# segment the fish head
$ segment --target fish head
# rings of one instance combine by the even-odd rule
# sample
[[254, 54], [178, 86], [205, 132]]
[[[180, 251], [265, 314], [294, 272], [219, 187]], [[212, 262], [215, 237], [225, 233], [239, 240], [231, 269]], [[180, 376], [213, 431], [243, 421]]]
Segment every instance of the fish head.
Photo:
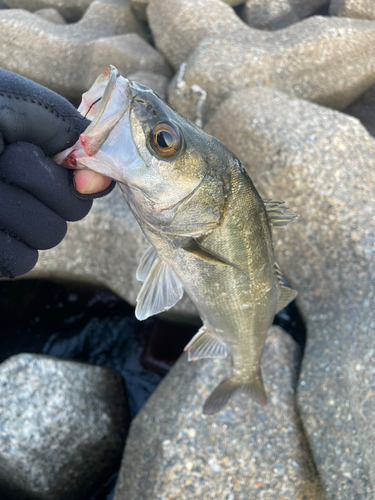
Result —
[[69, 168], [87, 168], [110, 177], [119, 183], [132, 209], [143, 214], [148, 211], [155, 215], [166, 215], [202, 185], [207, 178], [216, 178], [225, 163], [223, 159], [226, 148], [218, 141], [207, 134], [199, 127], [180, 115], [148, 87], [120, 76], [115, 68], [109, 67], [100, 75], [90, 90], [84, 94], [79, 110], [93, 120], [74, 146], [56, 156], [55, 161]]
[[162, 209], [166, 210], [190, 194], [202, 181], [208, 170], [208, 166], [205, 160], [193, 146], [194, 142], [194, 131], [188, 122], [170, 107], [151, 90], [138, 83], [128, 82], [132, 95], [132, 101], [128, 113], [125, 118], [128, 122], [132, 140], [139, 156], [139, 161], [127, 166], [122, 172], [120, 182], [124, 182], [131, 189], [140, 189]]

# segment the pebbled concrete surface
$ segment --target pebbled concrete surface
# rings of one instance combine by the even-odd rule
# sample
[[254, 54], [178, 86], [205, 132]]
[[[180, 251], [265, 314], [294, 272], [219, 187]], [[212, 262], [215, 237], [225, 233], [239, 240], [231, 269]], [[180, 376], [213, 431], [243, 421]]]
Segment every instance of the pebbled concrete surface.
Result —
[[67, 22], [75, 22], [80, 19], [93, 0], [5, 0], [5, 4], [12, 9], [24, 9], [33, 12], [41, 9], [52, 8], [57, 9]]
[[4, 68], [16, 72], [52, 89], [76, 103], [80, 101], [81, 96], [91, 85], [99, 73], [110, 63], [116, 66], [124, 75], [138, 71], [148, 71], [170, 76], [170, 68], [160, 53], [143, 39], [146, 35], [144, 26], [136, 17], [132, 11], [130, 2], [120, 2], [116, 0], [97, 0], [92, 3], [82, 19], [77, 24], [57, 25], [41, 18], [37, 15], [23, 10], [12, 9], [0, 11], [0, 43], [3, 48], [0, 54], [0, 65]]
[[340, 16], [353, 18], [368, 19], [375, 19], [375, 3], [371, 0], [330, 0], [329, 14], [333, 16]]
[[156, 47], [161, 51], [172, 66], [176, 69], [185, 61], [201, 41], [206, 37], [219, 36], [223, 39], [233, 32], [238, 32], [247, 29], [245, 22], [241, 21], [230, 6], [219, 0], [151, 0], [147, 8], [147, 14]]
[[280, 29], [299, 21], [317, 12], [319, 8], [326, 4], [326, 0], [312, 0], [308, 1], [302, 0], [247, 0], [241, 14], [242, 19], [250, 26], [260, 29], [271, 30]]
[[57, 500], [64, 498], [79, 500], [86, 497], [115, 471], [122, 453], [128, 422], [125, 389], [120, 375], [111, 369], [39, 355], [21, 354], [10, 358], [0, 365], [0, 492], [16, 499]]
[[[375, 41], [375, 22], [342, 18], [314, 16], [277, 32], [264, 32], [247, 27], [246, 31], [231, 33], [224, 37], [206, 37], [191, 55], [186, 64], [182, 65], [172, 81], [169, 91], [169, 101], [175, 109], [192, 120], [196, 120], [196, 110], [197, 92], [204, 92], [203, 114], [207, 120], [226, 97], [235, 90], [253, 86], [265, 86], [282, 91], [296, 97], [312, 101], [336, 109], [344, 109], [375, 83], [375, 57], [372, 48]], [[174, 43], [178, 45], [178, 40], [175, 36]]]

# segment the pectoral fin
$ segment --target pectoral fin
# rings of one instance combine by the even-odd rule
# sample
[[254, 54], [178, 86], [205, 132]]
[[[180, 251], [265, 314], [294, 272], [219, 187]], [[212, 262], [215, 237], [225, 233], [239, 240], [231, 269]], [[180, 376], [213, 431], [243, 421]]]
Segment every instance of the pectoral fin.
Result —
[[[176, 304], [183, 296], [183, 288], [178, 277], [170, 266], [169, 266], [158, 257], [154, 261], [152, 266], [145, 280], [137, 298], [137, 306], [135, 312], [137, 319], [144, 320], [153, 315], [167, 310]], [[144, 275], [142, 269], [140, 274], [143, 278]]]
[[194, 361], [199, 359], [210, 358], [223, 359], [227, 357], [227, 350], [224, 344], [218, 339], [216, 335], [206, 328], [206, 326], [202, 326], [197, 333], [187, 345], [184, 350], [188, 352], [188, 361]]
[[260, 371], [259, 370], [257, 377], [249, 381], [245, 381], [237, 379], [234, 377], [225, 378], [214, 391], [213, 391], [204, 404], [202, 413], [210, 415], [215, 413], [224, 407], [232, 396], [239, 390], [243, 391], [255, 401], [263, 405], [267, 404], [267, 399]]
[[214, 253], [206, 249], [201, 245], [200, 245], [196, 239], [191, 239], [188, 244], [183, 247], [185, 251], [190, 253], [204, 261], [214, 264], [231, 265], [231, 263], [225, 260], [221, 257]]
[[159, 258], [157, 253], [152, 244], [146, 250], [143, 255], [140, 262], [136, 272], [136, 279], [143, 282], [145, 281], [155, 261]]

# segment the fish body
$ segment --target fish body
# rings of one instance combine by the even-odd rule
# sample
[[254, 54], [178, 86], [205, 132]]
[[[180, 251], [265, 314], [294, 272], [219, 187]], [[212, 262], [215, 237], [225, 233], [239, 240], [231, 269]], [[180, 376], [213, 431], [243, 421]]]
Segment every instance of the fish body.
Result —
[[[231, 375], [221, 382], [206, 401], [203, 409], [204, 413], [211, 414], [221, 409], [236, 391], [243, 390], [260, 403], [267, 403], [260, 370], [260, 364], [266, 336], [275, 314], [295, 297], [296, 292], [285, 286], [274, 256], [271, 225], [284, 225], [296, 216], [286, 214], [281, 202], [262, 200], [240, 162], [226, 146], [177, 113], [149, 89], [118, 76], [114, 68], [108, 68], [83, 98], [80, 111], [92, 113], [93, 121], [75, 146], [58, 155], [57, 161], [66, 166], [91, 169], [110, 176], [118, 182], [133, 213], [151, 244], [142, 259], [136, 277], [144, 282], [137, 300], [136, 315], [140, 320], [172, 307], [186, 291], [201, 315], [203, 326], [186, 348], [191, 359], [232, 357]], [[103, 98], [92, 107], [101, 91]]]

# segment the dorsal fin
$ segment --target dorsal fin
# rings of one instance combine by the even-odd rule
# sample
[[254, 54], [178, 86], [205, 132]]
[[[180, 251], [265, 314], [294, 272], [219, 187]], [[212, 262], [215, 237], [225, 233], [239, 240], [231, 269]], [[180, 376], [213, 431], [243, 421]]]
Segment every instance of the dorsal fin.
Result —
[[227, 357], [227, 350], [225, 345], [218, 339], [216, 335], [212, 332], [204, 325], [200, 328], [198, 332], [186, 346], [184, 350], [188, 352], [188, 361], [194, 361], [200, 359], [210, 358], [223, 359]]
[[295, 290], [286, 286], [285, 287], [284, 279], [283, 275], [277, 263], [275, 262], [274, 270], [275, 274], [279, 287], [279, 294], [276, 313], [288, 305], [296, 296], [298, 292]]
[[284, 227], [293, 220], [299, 216], [295, 214], [284, 214], [289, 207], [283, 206], [285, 202], [276, 200], [266, 199], [262, 199], [265, 206], [270, 224], [274, 227]]
[[135, 312], [137, 319], [143, 320], [155, 314], [166, 311], [177, 303], [183, 297], [183, 288], [179, 279], [171, 267], [158, 257], [154, 261], [150, 270], [137, 297], [137, 304]]

